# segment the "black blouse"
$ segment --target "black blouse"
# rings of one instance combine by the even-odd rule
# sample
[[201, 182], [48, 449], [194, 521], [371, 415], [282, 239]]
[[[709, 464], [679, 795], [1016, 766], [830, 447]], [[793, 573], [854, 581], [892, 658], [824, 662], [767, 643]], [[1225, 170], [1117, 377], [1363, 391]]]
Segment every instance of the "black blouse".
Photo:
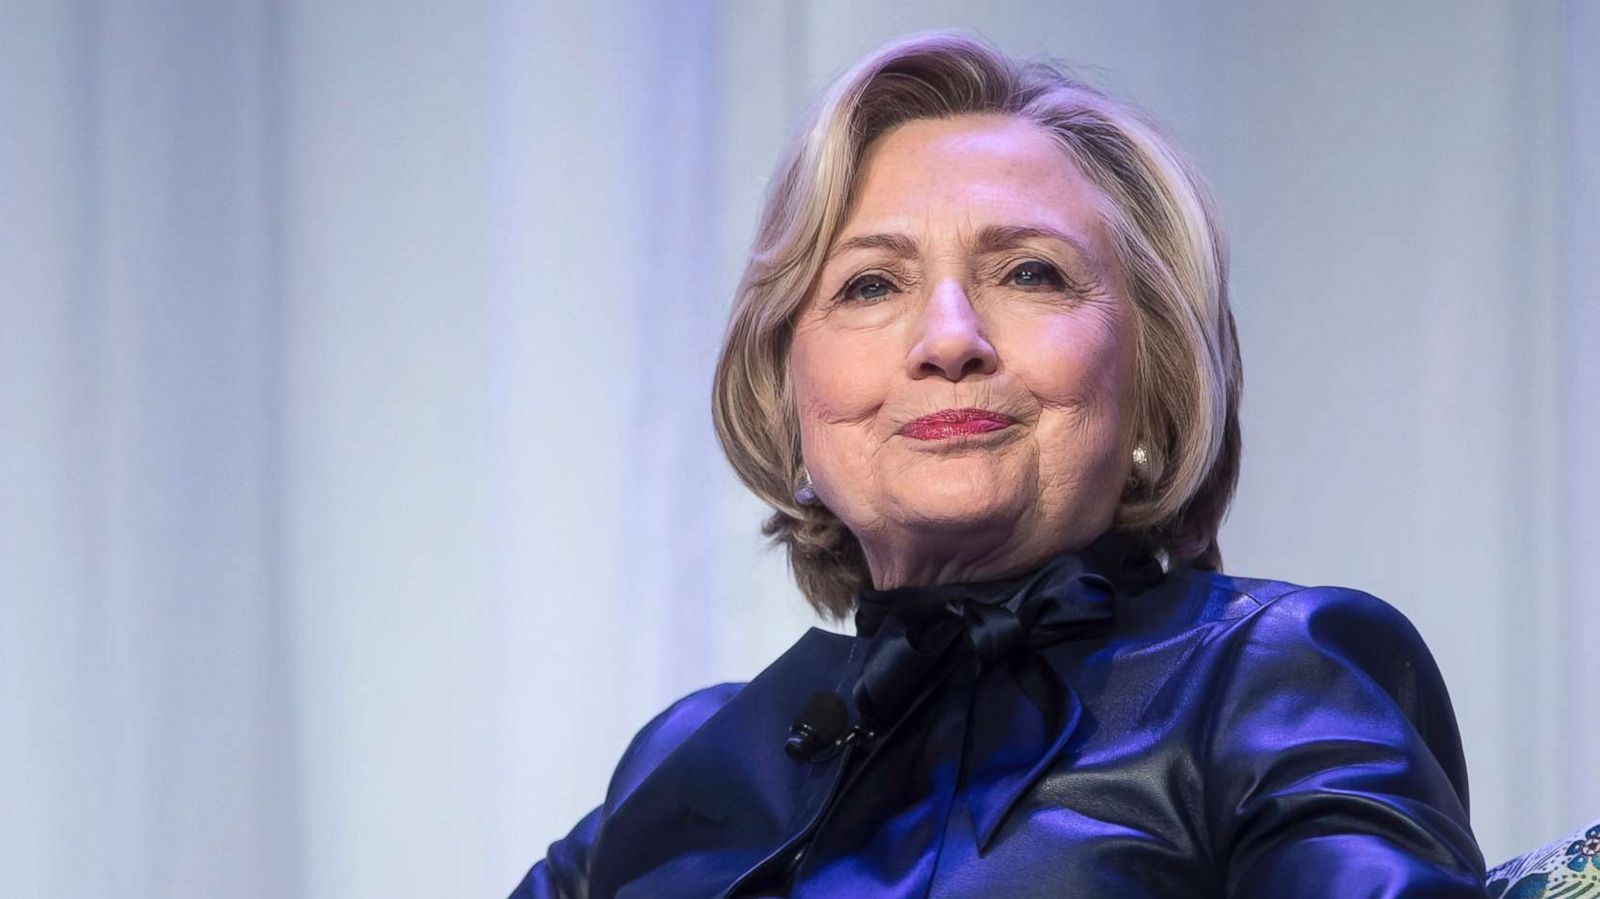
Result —
[[[606, 799], [529, 871], [512, 897], [821, 897], [1483, 897], [1484, 864], [1469, 825], [1466, 769], [1448, 693], [1422, 639], [1401, 612], [1363, 591], [1239, 577], [1186, 567], [1165, 573], [1129, 539], [1113, 534], [1016, 578], [993, 582], [862, 591], [854, 637], [814, 629], [752, 681], [708, 688], [679, 700], [640, 730], [616, 769]], [[840, 695], [855, 727], [842, 749], [796, 761], [783, 748], [797, 715], [817, 691]]]

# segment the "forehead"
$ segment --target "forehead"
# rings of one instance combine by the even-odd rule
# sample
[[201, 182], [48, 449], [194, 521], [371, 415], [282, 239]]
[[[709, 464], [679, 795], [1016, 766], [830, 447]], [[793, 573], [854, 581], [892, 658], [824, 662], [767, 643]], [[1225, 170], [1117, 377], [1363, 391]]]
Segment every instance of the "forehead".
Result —
[[874, 141], [864, 154], [850, 211], [841, 236], [887, 228], [913, 233], [943, 228], [966, 229], [992, 224], [1036, 225], [1068, 231], [1092, 240], [1098, 235], [1097, 190], [1078, 169], [1058, 143], [1039, 126], [1008, 115], [965, 115], [951, 118], [916, 120], [899, 125]]

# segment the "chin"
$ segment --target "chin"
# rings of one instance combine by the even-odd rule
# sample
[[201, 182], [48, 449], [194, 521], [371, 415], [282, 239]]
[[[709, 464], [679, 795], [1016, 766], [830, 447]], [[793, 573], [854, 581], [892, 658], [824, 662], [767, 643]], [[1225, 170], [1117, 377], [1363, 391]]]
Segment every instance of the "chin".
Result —
[[913, 521], [932, 528], [957, 530], [980, 527], [984, 522], [1014, 519], [1023, 504], [1013, 484], [997, 483], [994, 478], [944, 476], [910, 479], [900, 485], [897, 505], [902, 508], [902, 520]]

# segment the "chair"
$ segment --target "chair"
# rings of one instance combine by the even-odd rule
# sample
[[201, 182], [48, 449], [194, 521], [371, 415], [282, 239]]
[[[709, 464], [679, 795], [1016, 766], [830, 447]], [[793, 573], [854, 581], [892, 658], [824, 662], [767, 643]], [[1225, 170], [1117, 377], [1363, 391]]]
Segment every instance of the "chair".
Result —
[[1487, 874], [1487, 887], [1491, 899], [1600, 899], [1600, 820], [1586, 829], [1495, 866]]

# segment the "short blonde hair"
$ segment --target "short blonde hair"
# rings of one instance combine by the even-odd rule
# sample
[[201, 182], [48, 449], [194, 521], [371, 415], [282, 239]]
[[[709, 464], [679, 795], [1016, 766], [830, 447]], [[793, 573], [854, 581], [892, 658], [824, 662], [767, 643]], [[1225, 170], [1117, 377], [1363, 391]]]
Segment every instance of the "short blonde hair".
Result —
[[804, 596], [822, 615], [838, 619], [850, 614], [858, 590], [872, 581], [857, 538], [821, 504], [802, 505], [792, 496], [802, 477], [800, 431], [787, 362], [795, 317], [811, 290], [850, 206], [862, 153], [873, 140], [905, 121], [973, 114], [1007, 114], [1043, 127], [1103, 195], [1101, 217], [1134, 307], [1137, 333], [1134, 433], [1148, 460], [1125, 487], [1111, 527], [1139, 534], [1171, 566], [1221, 567], [1216, 535], [1236, 487], [1240, 452], [1238, 413], [1241, 366], [1227, 292], [1227, 248], [1215, 204], [1195, 169], [1157, 128], [1138, 112], [1045, 62], [1021, 63], [959, 31], [912, 34], [872, 53], [833, 83], [811, 112], [769, 184], [752, 250], [739, 285], [712, 386], [714, 425], [723, 449], [740, 479], [774, 509], [762, 532], [787, 548], [792, 572]]

